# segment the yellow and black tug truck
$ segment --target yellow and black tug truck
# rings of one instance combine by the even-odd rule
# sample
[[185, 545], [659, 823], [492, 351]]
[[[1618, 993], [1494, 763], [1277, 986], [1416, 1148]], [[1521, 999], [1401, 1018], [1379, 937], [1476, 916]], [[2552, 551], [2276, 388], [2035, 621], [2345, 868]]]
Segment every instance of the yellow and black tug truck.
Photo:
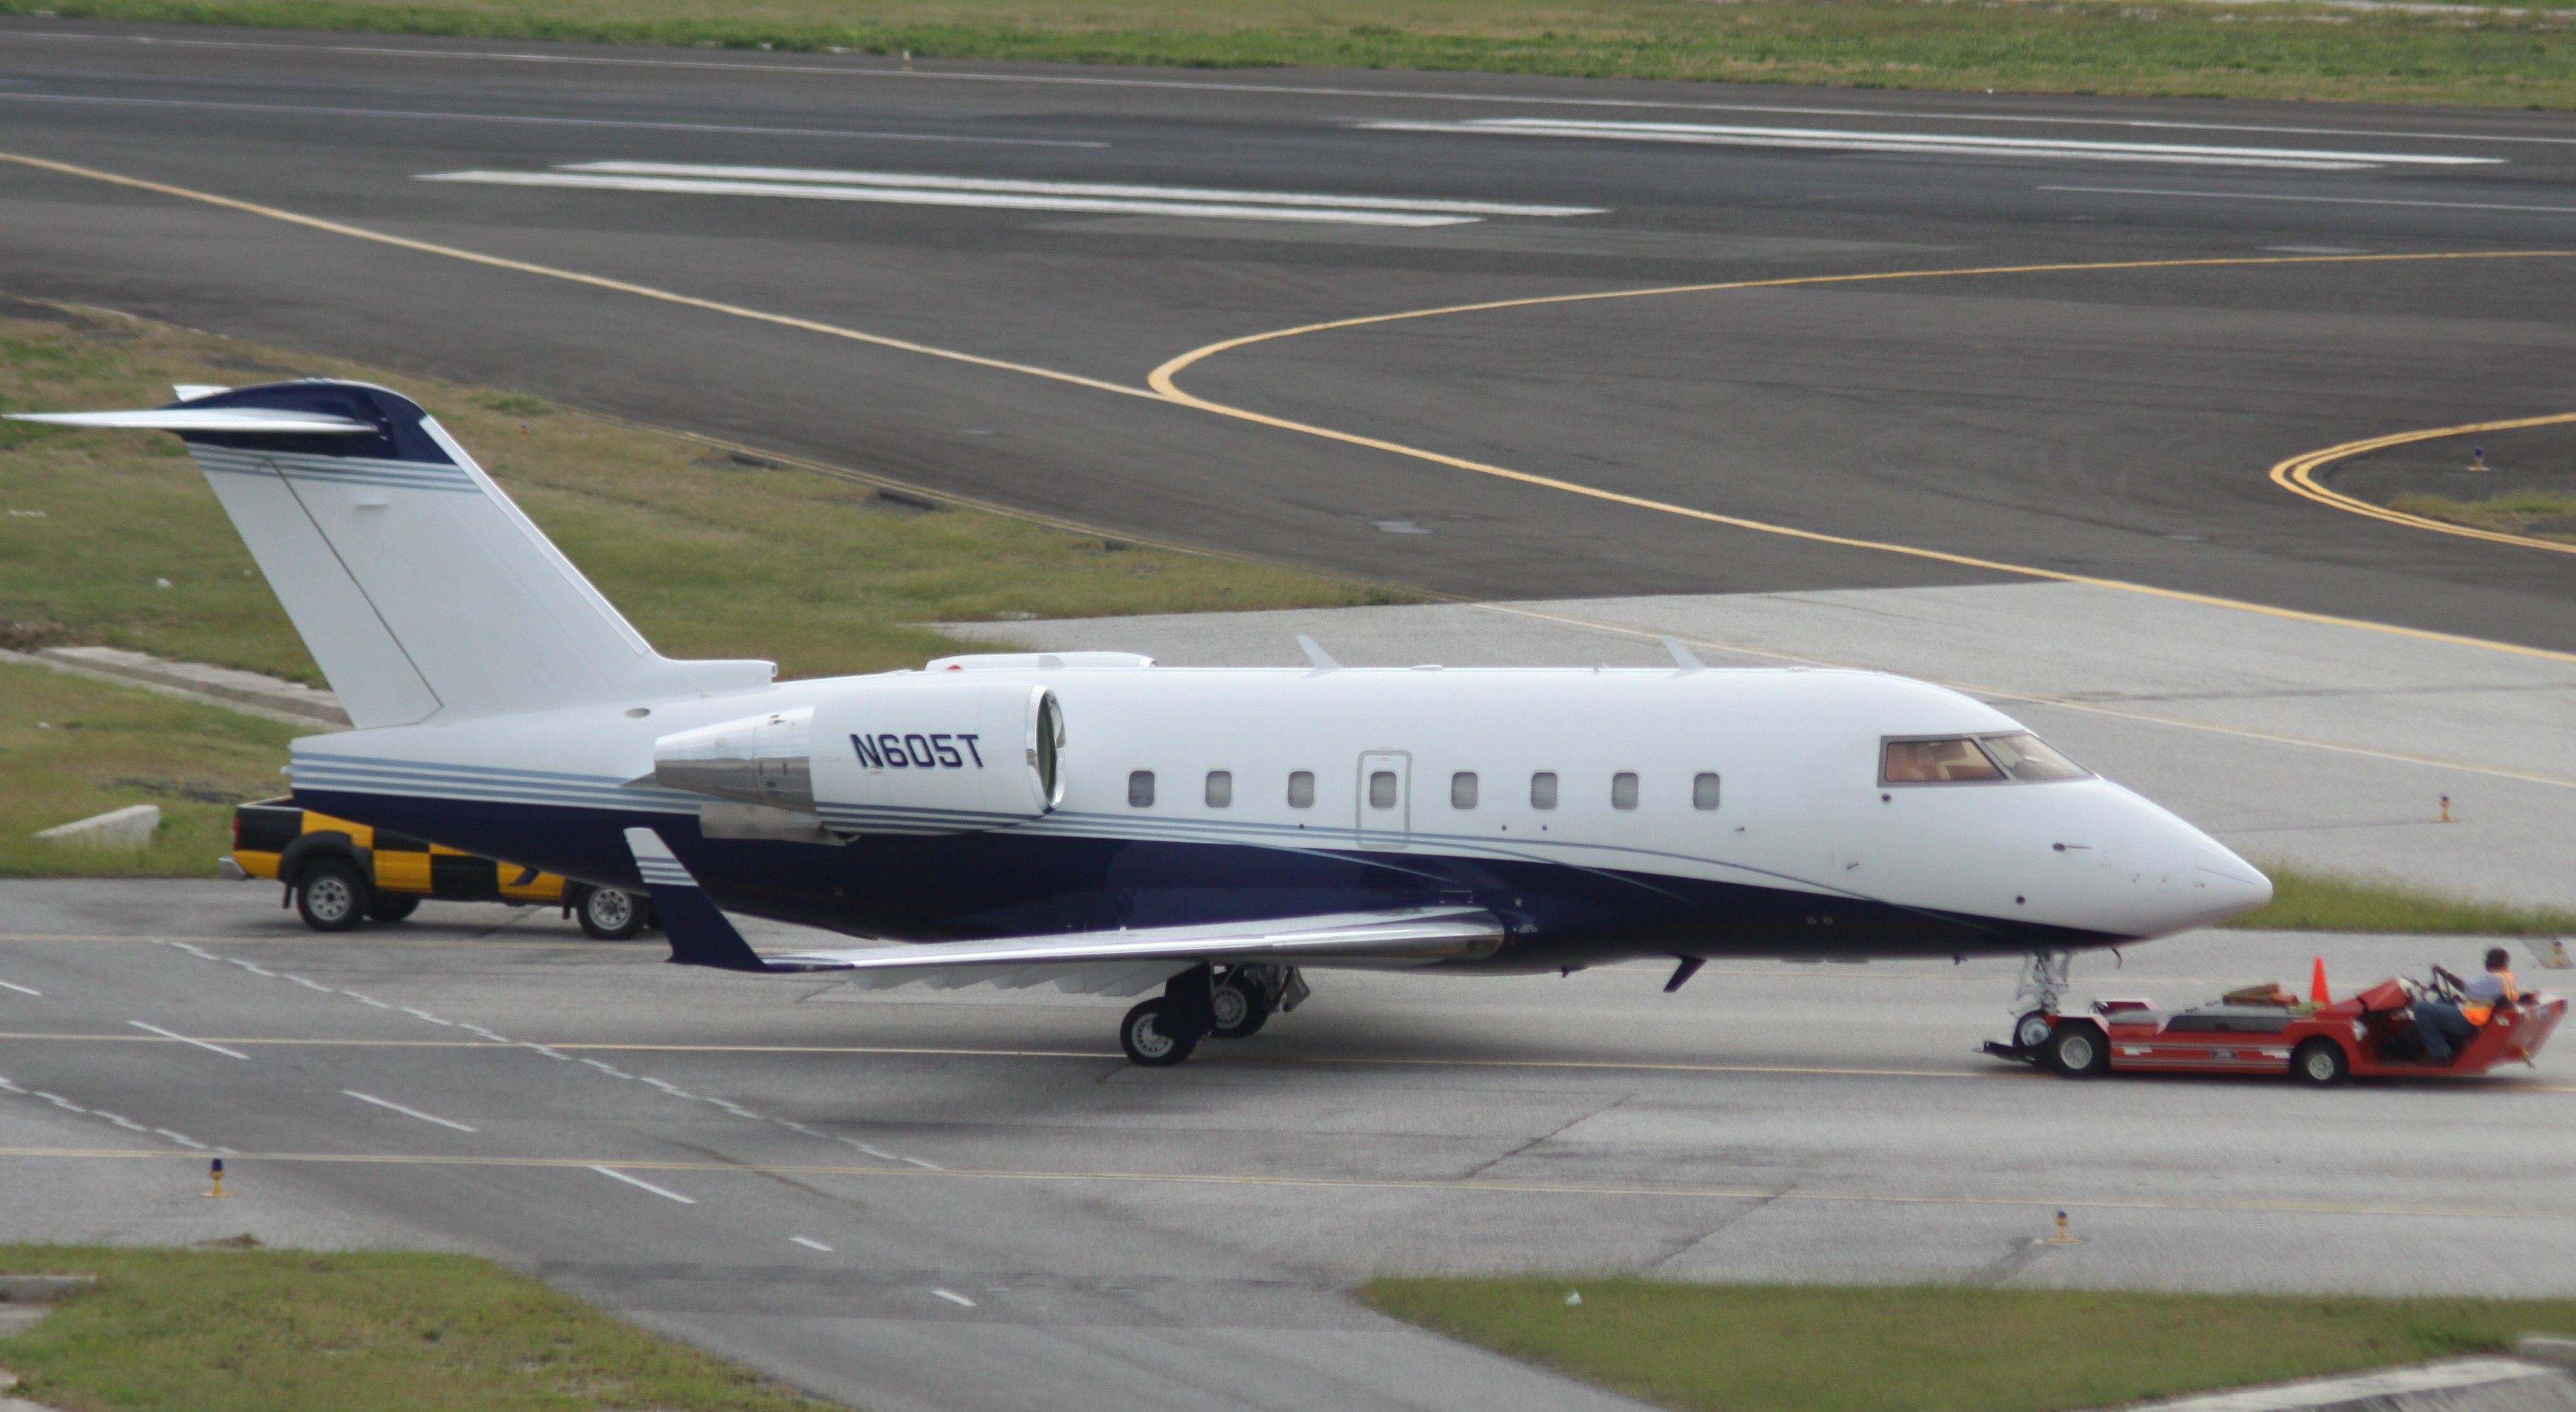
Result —
[[615, 940], [631, 937], [652, 922], [649, 899], [626, 892], [579, 883], [539, 870], [466, 853], [300, 808], [287, 797], [238, 805], [233, 818], [233, 854], [218, 861], [227, 877], [277, 879], [309, 928], [342, 932], [365, 922], [396, 923], [411, 915], [422, 898], [526, 904], [558, 903], [594, 939]]

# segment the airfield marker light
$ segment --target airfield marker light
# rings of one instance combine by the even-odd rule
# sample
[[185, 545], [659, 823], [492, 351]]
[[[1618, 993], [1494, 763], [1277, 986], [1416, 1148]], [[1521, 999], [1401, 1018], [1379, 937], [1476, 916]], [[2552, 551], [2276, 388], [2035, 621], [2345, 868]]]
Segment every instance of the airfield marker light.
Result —
[[2082, 1243], [2082, 1238], [2072, 1235], [2067, 1212], [2061, 1209], [2055, 1214], [2055, 1234], [2045, 1238], [2044, 1243], [2054, 1245], [2065, 1245]]
[[2471, 462], [2466, 469], [2471, 472], [2484, 472], [2492, 470], [2486, 461], [2482, 447], [2473, 446]]
[[210, 1190], [201, 1195], [207, 1198], [229, 1198], [232, 1194], [225, 1191], [223, 1185], [225, 1171], [223, 1158], [219, 1156], [211, 1159], [210, 1170], [212, 1185]]
[[904, 71], [909, 72], [913, 69], [913, 57], [910, 49], [905, 49], [902, 53], [902, 67]]
[[2445, 794], [2440, 796], [2439, 802], [2440, 810], [2440, 822], [2447, 823], [2454, 822], [2451, 811], [2452, 802], [2450, 796]]
[[2321, 956], [2317, 956], [2313, 963], [2310, 998], [2315, 1004], [2322, 1007], [2331, 1004], [2330, 992], [2324, 963]]
[[2553, 940], [2550, 956], [2542, 962], [2547, 969], [2569, 969], [2576, 966], [2576, 961], [2571, 961], [2563, 938]]

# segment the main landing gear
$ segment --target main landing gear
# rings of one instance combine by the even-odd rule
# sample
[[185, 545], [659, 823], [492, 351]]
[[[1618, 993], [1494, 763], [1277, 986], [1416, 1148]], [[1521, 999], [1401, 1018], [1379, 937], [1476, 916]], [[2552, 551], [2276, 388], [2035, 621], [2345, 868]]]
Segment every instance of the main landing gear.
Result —
[[1258, 1032], [1272, 1014], [1291, 1011], [1311, 993], [1296, 969], [1264, 964], [1237, 965], [1220, 974], [1205, 963], [1170, 979], [1162, 996], [1135, 1005], [1122, 1020], [1119, 1033], [1122, 1048], [1132, 1062], [1143, 1067], [1166, 1067], [1186, 1061], [1203, 1038], [1241, 1039]]

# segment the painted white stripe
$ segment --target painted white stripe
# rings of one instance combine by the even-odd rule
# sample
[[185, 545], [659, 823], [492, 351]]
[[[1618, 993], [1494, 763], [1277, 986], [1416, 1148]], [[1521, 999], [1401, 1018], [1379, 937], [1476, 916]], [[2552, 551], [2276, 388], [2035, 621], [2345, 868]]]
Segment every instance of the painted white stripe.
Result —
[[187, 1044], [238, 1060], [247, 1060], [249, 1056], [223, 1046], [185, 1036], [170, 1030], [138, 1020], [128, 1020], [129, 1025]]
[[64, 104], [120, 106], [396, 119], [404, 121], [451, 121], [514, 125], [557, 126], [775, 136], [800, 136], [930, 143], [1100, 149], [1113, 145], [1105, 141], [908, 133], [871, 130], [848, 130], [523, 115], [469, 113], [31, 93], [0, 93], [0, 100]]
[[17, 984], [4, 981], [0, 981], [0, 987], [30, 996], [41, 997], [42, 992], [32, 988]]
[[593, 1165], [588, 1169], [681, 1204], [697, 1204], [696, 1200], [602, 1165]]
[[163, 1128], [157, 1128], [152, 1130], [156, 1134], [169, 1139], [181, 1145], [198, 1150], [206, 1150], [206, 1145], [182, 1134]]
[[2095, 141], [2048, 138], [2010, 138], [1941, 133], [1910, 133], [1816, 128], [1507, 118], [1443, 122], [1375, 121], [1356, 124], [1361, 129], [1586, 138], [1828, 150], [1965, 155], [2003, 155], [2085, 160], [2132, 161], [2323, 170], [2355, 170], [2377, 165], [2474, 166], [2501, 164], [2503, 159], [2455, 155]]
[[812, 1239], [800, 1235], [791, 1237], [792, 1242], [823, 1253], [833, 1253], [832, 1247]]
[[353, 1090], [343, 1090], [343, 1095], [423, 1121], [467, 1133], [478, 1132], [476, 1128], [430, 1114], [369, 1094]]
[[963, 1307], [970, 1308], [978, 1307], [976, 1301], [961, 1294], [943, 1287], [934, 1287], [931, 1292], [938, 1297]]
[[2576, 206], [2558, 206], [2384, 198], [2329, 197], [2279, 193], [2241, 193], [2064, 185], [2045, 185], [2034, 188], [2043, 191], [2130, 195], [2217, 200], [2259, 201], [2469, 210], [2576, 214]]
[[2555, 1370], [2503, 1358], [2474, 1358], [2203, 1396], [2145, 1405], [2134, 1412], [2278, 1412], [2541, 1377], [2557, 1378]]
[[1168, 201], [1119, 200], [844, 186], [630, 177], [561, 172], [463, 171], [422, 175], [419, 180], [524, 186], [847, 201], [885, 204], [1114, 214], [1180, 216], [1209, 219], [1262, 220], [1417, 228], [1473, 223], [1478, 217], [1363, 211], [1336, 211]]
[[874, 186], [919, 190], [951, 190], [1049, 196], [1125, 198], [1299, 207], [1427, 212], [1440, 214], [1561, 217], [1604, 214], [1607, 208], [1527, 203], [1504, 203], [1438, 198], [1380, 197], [1232, 189], [955, 177], [867, 171], [613, 161], [561, 165], [557, 170], [611, 174]]

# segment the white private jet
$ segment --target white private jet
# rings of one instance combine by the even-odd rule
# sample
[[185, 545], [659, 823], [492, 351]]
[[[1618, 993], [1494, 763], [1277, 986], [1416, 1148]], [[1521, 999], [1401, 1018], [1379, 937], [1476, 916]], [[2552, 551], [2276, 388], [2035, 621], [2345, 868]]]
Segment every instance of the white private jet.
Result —
[[[1305, 970], [1410, 968], [1464, 975], [1564, 971], [1641, 957], [1675, 959], [1671, 990], [1712, 956], [1820, 960], [2022, 954], [2034, 1008], [2053, 1011], [2067, 955], [2207, 924], [2266, 902], [2268, 879], [2182, 819], [2070, 762], [2009, 717], [1954, 691], [1852, 670], [1707, 670], [1676, 642], [1670, 669], [1347, 669], [1307, 640], [1305, 669], [1172, 669], [1121, 653], [963, 655], [884, 675], [776, 683], [766, 661], [673, 661], [658, 654], [419, 405], [374, 385], [316, 379], [233, 390], [189, 387], [159, 410], [27, 416], [73, 426], [162, 429], [183, 437], [356, 726], [293, 743], [293, 795], [305, 808], [652, 897], [678, 963], [750, 971], [841, 973], [864, 985], [992, 983], [1144, 998], [1120, 1025], [1121, 1046], [1138, 1065], [1178, 1064], [1206, 1037], [1241, 1038], [1306, 998]], [[908, 944], [758, 955], [720, 908]]]

